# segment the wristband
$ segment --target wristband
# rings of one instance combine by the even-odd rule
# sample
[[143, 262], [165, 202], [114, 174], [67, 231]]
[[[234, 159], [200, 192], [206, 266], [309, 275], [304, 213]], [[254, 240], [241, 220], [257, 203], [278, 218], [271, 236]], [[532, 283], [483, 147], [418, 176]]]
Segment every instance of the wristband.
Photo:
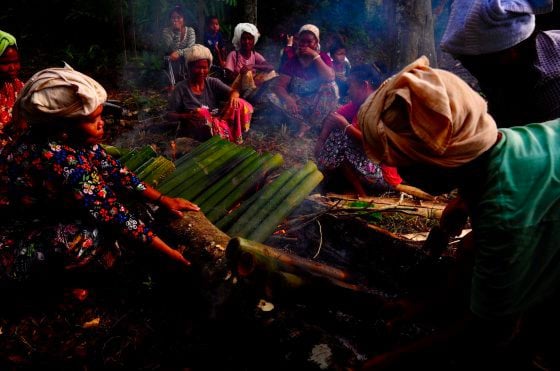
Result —
[[313, 56], [313, 61], [314, 61], [320, 58], [321, 57], [320, 54], [317, 54], [314, 58]]
[[347, 130], [350, 126], [353, 126], [351, 124], [347, 124], [343, 130], [343, 133], [346, 134]]

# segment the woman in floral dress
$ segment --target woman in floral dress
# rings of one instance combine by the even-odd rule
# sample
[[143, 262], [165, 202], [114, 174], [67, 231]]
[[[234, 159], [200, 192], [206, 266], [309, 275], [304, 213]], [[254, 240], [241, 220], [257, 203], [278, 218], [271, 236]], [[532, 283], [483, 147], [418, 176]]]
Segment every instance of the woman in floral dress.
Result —
[[0, 201], [3, 229], [0, 233], [0, 279], [2, 283], [38, 280], [60, 271], [69, 270], [108, 267], [120, 253], [120, 246], [135, 246], [140, 249], [144, 246], [158, 251], [182, 265], [191, 265], [183, 256], [160, 239], [129, 207], [135, 200], [154, 203], [181, 216], [183, 210], [198, 210], [197, 206], [186, 200], [166, 197], [154, 189], [138, 180], [136, 176], [105, 152], [99, 144], [104, 133], [101, 115], [107, 95], [104, 89], [94, 80], [68, 67], [52, 68], [36, 73], [24, 87], [16, 103], [18, 111], [28, 123], [29, 130], [7, 145], [0, 155]]

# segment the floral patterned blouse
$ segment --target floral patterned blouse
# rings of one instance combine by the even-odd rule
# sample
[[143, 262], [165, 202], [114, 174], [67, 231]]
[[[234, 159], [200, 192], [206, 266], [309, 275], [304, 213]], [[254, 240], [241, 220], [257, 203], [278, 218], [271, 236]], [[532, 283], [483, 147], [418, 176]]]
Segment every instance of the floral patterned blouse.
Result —
[[9, 81], [5, 81], [0, 84], [0, 149], [6, 145], [8, 141], [5, 133], [5, 129], [9, 124], [12, 118], [12, 111], [16, 100], [19, 93], [22, 89], [24, 85], [22, 81], [16, 78], [16, 79]]
[[2, 187], [4, 202], [16, 210], [24, 210], [23, 215], [53, 220], [53, 214], [65, 215], [73, 210], [82, 215], [84, 210], [98, 225], [112, 225], [131, 238], [146, 243], [153, 239], [154, 234], [146, 225], [130, 212], [120, 199], [143, 191], [147, 188], [135, 175], [113, 158], [100, 145], [73, 147], [53, 142], [39, 144], [28, 141], [26, 137], [12, 145], [0, 159], [4, 164], [0, 164], [0, 173], [6, 171], [2, 176]]

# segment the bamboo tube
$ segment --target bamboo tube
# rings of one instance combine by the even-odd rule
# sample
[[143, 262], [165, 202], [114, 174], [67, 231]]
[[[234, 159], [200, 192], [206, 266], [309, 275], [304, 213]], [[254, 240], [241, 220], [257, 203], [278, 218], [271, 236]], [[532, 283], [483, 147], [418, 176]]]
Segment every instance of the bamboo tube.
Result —
[[323, 174], [317, 170], [308, 175], [278, 206], [274, 212], [267, 216], [257, 228], [246, 236], [248, 238], [255, 241], [261, 242], [265, 240], [273, 233], [279, 223], [290, 214], [321, 181], [323, 178]]
[[175, 161], [175, 166], [177, 167], [183, 162], [199, 154], [218, 143], [218, 142], [223, 141], [220, 136], [213, 136], [213, 137], [200, 144], [192, 150], [179, 158]]
[[252, 154], [256, 152], [252, 149], [240, 147], [240, 151], [227, 162], [204, 177], [197, 181], [193, 181], [191, 185], [182, 191], [178, 196], [187, 199], [193, 199], [207, 190], [215, 183], [227, 175], [231, 171], [240, 164]]
[[258, 224], [265, 220], [267, 216], [275, 212], [275, 211], [281, 203], [308, 175], [317, 170], [315, 163], [309, 161], [304, 167], [297, 171], [295, 175], [284, 184], [272, 190], [275, 193], [271, 193], [268, 198], [263, 197], [256, 202], [249, 210], [239, 217], [238, 221], [226, 233], [231, 236], [247, 237], [251, 232], [257, 228]]
[[231, 186], [231, 184], [235, 184], [239, 183], [239, 176], [248, 169], [253, 169], [261, 164], [263, 160], [259, 155], [255, 152], [242, 162], [239, 166], [235, 168], [228, 174], [213, 185], [207, 190], [202, 194], [195, 198], [194, 201], [199, 206], [204, 203], [211, 202], [210, 200], [214, 197], [218, 197], [216, 194], [225, 187]]
[[135, 170], [134, 172], [139, 179], [143, 180], [145, 173], [142, 172], [153, 163], [155, 162], [157, 158], [155, 157], [151, 157], [153, 158], [150, 158], [144, 163], [136, 169]]
[[[243, 151], [242, 147], [233, 146], [228, 152], [218, 152], [222, 155], [218, 157], [214, 156], [208, 158], [214, 158], [214, 161], [210, 162], [205, 165], [201, 166], [201, 171], [194, 173], [187, 178], [183, 176], [184, 182], [179, 184], [179, 185], [167, 193], [169, 194], [167, 195], [175, 197], [183, 193], [196, 183], [206, 178], [216, 170], [224, 166], [239, 153]], [[184, 170], [183, 174], [189, 174], [189, 170]], [[204, 164], [201, 161], [200, 164]]]
[[204, 158], [199, 160], [195, 160], [187, 169], [183, 166], [175, 169], [174, 175], [171, 180], [161, 185], [158, 190], [163, 193], [171, 195], [172, 190], [180, 186], [185, 182], [187, 182], [197, 173], [206, 171], [210, 164], [217, 160], [219, 160], [231, 149], [225, 146], [220, 148], [215, 152]]
[[[266, 216], [273, 212], [276, 208], [305, 177], [317, 169], [317, 166], [312, 162], [308, 162], [305, 166], [294, 173], [286, 171], [286, 179], [282, 178], [282, 183], [270, 184], [266, 192], [246, 211], [238, 217], [237, 221], [226, 233], [231, 236], [245, 237], [256, 228], [259, 223], [263, 221]], [[289, 177], [290, 173], [294, 176]]]
[[166, 183], [173, 181], [177, 176], [181, 177], [181, 174], [195, 166], [199, 162], [203, 161], [222, 148], [227, 145], [223, 142], [219, 142], [214, 145], [208, 148], [204, 151], [189, 159], [182, 162], [178, 165], [176, 165], [176, 171], [160, 186], [164, 187]]
[[150, 158], [158, 155], [151, 146], [145, 146], [137, 152], [136, 156], [134, 156], [124, 163], [124, 166], [133, 171], [136, 169]]
[[283, 159], [280, 154], [276, 154], [269, 158], [265, 159], [264, 163], [253, 172], [247, 172], [242, 182], [234, 186], [233, 189], [224, 189], [221, 193], [226, 194], [225, 198], [221, 198], [220, 202], [213, 204], [209, 204], [207, 215], [208, 218], [212, 223], [224, 216], [231, 207], [240, 199], [246, 195], [249, 191], [254, 190], [256, 185], [262, 181], [270, 171], [279, 167], [283, 164]]
[[256, 200], [267, 197], [269, 196], [263, 192], [269, 192], [270, 188], [274, 190], [281, 186], [294, 175], [296, 171], [294, 169], [290, 169], [285, 171], [277, 178], [271, 183], [266, 185], [265, 187], [258, 192], [254, 194], [248, 199], [243, 202], [239, 207], [230, 213], [219, 220], [215, 225], [222, 230], [226, 230], [230, 228], [233, 222], [234, 222], [250, 208]]
[[257, 242], [241, 238], [232, 238], [229, 243], [226, 250], [226, 257], [233, 271], [238, 275], [242, 277], [247, 277], [257, 270], [265, 270], [270, 272], [279, 271], [297, 275], [310, 275], [332, 279], [347, 282], [351, 279], [351, 275], [346, 271], [317, 262], [261, 244]]
[[174, 168], [173, 162], [162, 156], [159, 157], [161, 158], [157, 166], [156, 163], [148, 173], [144, 181], [152, 185], [156, 185], [162, 178], [168, 175], [173, 172]]
[[138, 150], [136, 149], [132, 149], [126, 154], [119, 158], [119, 162], [124, 165], [126, 161], [127, 161], [138, 154]]

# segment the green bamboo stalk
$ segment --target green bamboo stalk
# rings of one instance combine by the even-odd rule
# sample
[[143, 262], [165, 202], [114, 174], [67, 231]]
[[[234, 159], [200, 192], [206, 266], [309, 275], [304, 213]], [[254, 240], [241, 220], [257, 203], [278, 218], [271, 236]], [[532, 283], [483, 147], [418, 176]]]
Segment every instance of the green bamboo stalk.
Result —
[[125, 162], [125, 166], [129, 169], [134, 172], [139, 166], [146, 162], [149, 158], [158, 156], [157, 155], [157, 154], [153, 149], [151, 146], [146, 146], [139, 150], [137, 155]]
[[149, 159], [143, 164], [136, 169], [135, 172], [136, 176], [141, 180], [144, 181], [147, 176], [154, 168], [156, 166], [161, 162], [160, 157], [163, 157], [161, 156], [157, 156], [159, 157], [154, 157]]
[[118, 158], [122, 157], [124, 155], [125, 151], [125, 149], [106, 144], [101, 144], [102, 148], [110, 155], [113, 157]]
[[209, 147], [205, 150], [186, 160], [181, 162], [180, 164], [174, 163], [177, 171], [170, 175], [161, 185], [162, 186], [166, 183], [171, 181], [177, 176], [181, 176], [184, 172], [193, 167], [198, 163], [208, 157], [212, 154], [216, 152], [225, 146], [230, 145], [224, 141], [220, 141]]
[[217, 182], [210, 187], [205, 192], [193, 199], [193, 201], [198, 205], [207, 202], [218, 193], [225, 187], [230, 187], [232, 183], [237, 182], [240, 175], [241, 174], [248, 169], [254, 169], [262, 163], [262, 159], [255, 151], [246, 159], [229, 173]]
[[286, 272], [292, 274], [299, 275], [303, 277], [308, 276], [322, 277], [349, 283], [353, 279], [352, 275], [348, 272], [322, 263], [311, 260], [250, 240], [241, 238], [234, 238], [230, 240], [226, 249], [226, 257], [233, 271], [240, 276], [249, 276], [257, 270], [262, 270], [270, 272]]
[[144, 181], [152, 185], [154, 185], [163, 177], [169, 174], [174, 170], [174, 166], [173, 162], [162, 156], [160, 157], [159, 163], [153, 167], [151, 171], [149, 171]]
[[233, 223], [237, 221], [240, 216], [253, 205], [254, 201], [255, 202], [262, 197], [267, 197], [267, 195], [262, 196], [264, 192], [268, 192], [269, 189], [276, 189], [281, 186], [289, 179], [294, 175], [296, 171], [294, 169], [290, 169], [285, 171], [271, 183], [264, 186], [260, 191], [255, 193], [248, 199], [242, 202], [240, 206], [216, 222], [215, 226], [223, 231], [225, 231], [229, 229]]
[[295, 190], [298, 186], [308, 175], [317, 170], [315, 163], [309, 161], [305, 166], [298, 170], [294, 176], [288, 181], [270, 198], [261, 202], [246, 215], [242, 215], [232, 229], [227, 232], [230, 236], [237, 236], [244, 237], [248, 236], [251, 232], [257, 228], [259, 223], [266, 219], [266, 217], [275, 212], [279, 206], [289, 194]]
[[182, 166], [176, 169], [172, 175], [172, 179], [164, 183], [158, 188], [160, 192], [167, 194], [177, 187], [184, 183], [189, 181], [195, 174], [206, 171], [208, 165], [221, 158], [226, 153], [232, 149], [228, 145], [220, 148], [215, 152], [205, 157], [195, 161], [192, 165], [186, 168]]
[[221, 198], [217, 203], [211, 204], [209, 203], [205, 213], [207, 217], [212, 223], [224, 216], [233, 205], [250, 191], [255, 188], [255, 186], [263, 180], [270, 171], [283, 165], [283, 157], [279, 154], [275, 154], [275, 155], [266, 159], [263, 165], [257, 168], [256, 171], [248, 173], [244, 180], [230, 190], [224, 190], [225, 198]]
[[[192, 173], [197, 168], [191, 169], [192, 175], [186, 178], [185, 182], [178, 184], [178, 186], [174, 188], [167, 193], [169, 196], [176, 197], [187, 190], [193, 184], [206, 177], [214, 171], [224, 165], [239, 152], [243, 150], [241, 147], [235, 146], [228, 149], [224, 147], [227, 151], [218, 153], [218, 155], [212, 154], [214, 161], [204, 164], [201, 162], [199, 163], [200, 171]], [[190, 170], [187, 170], [183, 173], [188, 174]]]
[[130, 159], [138, 154], [138, 150], [136, 149], [132, 149], [126, 154], [122, 156], [119, 160], [123, 166], [126, 162], [126, 161], [130, 160]]
[[234, 156], [207, 175], [196, 181], [194, 181], [179, 194], [179, 197], [187, 199], [193, 199], [209, 189], [214, 184], [224, 177], [253, 153], [255, 153], [254, 149], [239, 147], [240, 149]]
[[239, 212], [237, 221], [225, 232], [231, 236], [236, 236], [243, 237], [254, 228], [254, 226], [262, 220], [270, 211], [275, 209], [277, 205], [295, 185], [297, 185], [304, 176], [317, 168], [310, 168], [305, 175], [301, 170], [296, 172], [292, 169], [284, 171], [276, 181], [264, 187], [261, 191], [257, 192], [258, 198], [247, 210]]
[[219, 136], [213, 136], [213, 137], [200, 144], [189, 152], [185, 154], [179, 158], [175, 160], [175, 166], [177, 167], [183, 162], [201, 153], [215, 145], [219, 142], [222, 141], [226, 141]]
[[265, 241], [275, 230], [278, 224], [290, 214], [321, 181], [323, 178], [323, 174], [317, 170], [312, 173], [303, 180], [288, 196], [278, 207], [276, 210], [265, 218], [256, 229], [247, 235], [247, 238], [259, 242]]

